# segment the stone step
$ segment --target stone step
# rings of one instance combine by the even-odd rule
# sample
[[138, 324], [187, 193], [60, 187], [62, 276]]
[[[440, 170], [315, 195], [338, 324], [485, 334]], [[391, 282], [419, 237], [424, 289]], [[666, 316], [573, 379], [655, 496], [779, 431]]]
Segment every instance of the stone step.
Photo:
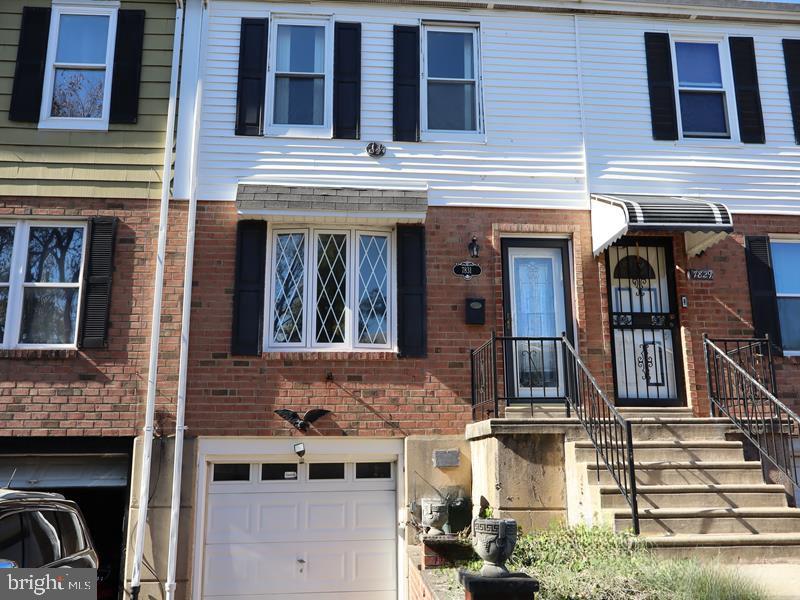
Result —
[[658, 407], [654, 408], [640, 407], [619, 407], [617, 410], [624, 418], [629, 419], [639, 417], [646, 417], [650, 418], [655, 417], [672, 418], [689, 417], [693, 416], [693, 412], [691, 408], [685, 407]]
[[[665, 462], [682, 463], [692, 461], [743, 461], [742, 443], [737, 441], [721, 441], [717, 440], [705, 441], [676, 441], [660, 440], [658, 441], [634, 441], [634, 457], [636, 461], [651, 462]], [[576, 461], [588, 463], [596, 461], [596, 452], [591, 440], [575, 442]]]
[[[787, 507], [787, 502], [784, 487], [779, 485], [739, 485], [726, 484], [722, 485], [674, 485], [638, 486], [637, 492], [639, 510], [650, 508], [736, 508], [759, 507]], [[629, 507], [627, 502], [616, 486], [600, 486], [601, 509], [621, 509]]]
[[[646, 462], [636, 461], [635, 466], [637, 483], [644, 485], [681, 485], [704, 484], [755, 484], [764, 483], [760, 462], [753, 461], [714, 462], [710, 461], [678, 463]], [[594, 463], [586, 463], [590, 483], [598, 482], [603, 485], [612, 485], [614, 482], [610, 472], [602, 465], [598, 466]]]
[[721, 534], [679, 535], [647, 538], [648, 543], [659, 556], [674, 558], [689, 557], [705, 561], [713, 561], [726, 564], [796, 562], [800, 561], [800, 533], [766, 533], [749, 535], [731, 534]]
[[731, 423], [726, 419], [687, 418], [683, 419], [636, 418], [631, 420], [634, 443], [645, 441], [725, 441], [726, 433], [731, 430]]
[[[800, 533], [800, 509], [779, 508], [715, 508], [693, 509], [644, 509], [639, 512], [640, 531], [642, 536], [665, 536], [689, 534], [735, 534], [750, 535], [776, 533]], [[629, 511], [620, 510], [614, 513], [614, 526], [617, 531], [632, 530], [632, 519]]]

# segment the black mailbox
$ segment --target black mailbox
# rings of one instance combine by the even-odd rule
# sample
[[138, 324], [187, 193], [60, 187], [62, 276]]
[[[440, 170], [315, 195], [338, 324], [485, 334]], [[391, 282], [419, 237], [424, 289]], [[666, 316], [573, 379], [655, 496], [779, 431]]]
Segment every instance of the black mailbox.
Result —
[[486, 303], [484, 298], [467, 298], [465, 302], [465, 323], [469, 325], [481, 325], [485, 324], [485, 305]]

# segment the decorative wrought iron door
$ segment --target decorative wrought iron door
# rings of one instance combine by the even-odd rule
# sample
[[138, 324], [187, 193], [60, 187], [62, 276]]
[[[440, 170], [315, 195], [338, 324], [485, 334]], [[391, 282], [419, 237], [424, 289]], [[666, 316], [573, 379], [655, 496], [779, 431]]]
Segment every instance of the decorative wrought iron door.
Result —
[[645, 239], [640, 242], [624, 241], [607, 249], [607, 268], [613, 355], [617, 404], [633, 406], [666, 406], [683, 404], [678, 315], [675, 298], [674, 269], [670, 241], [656, 241]]

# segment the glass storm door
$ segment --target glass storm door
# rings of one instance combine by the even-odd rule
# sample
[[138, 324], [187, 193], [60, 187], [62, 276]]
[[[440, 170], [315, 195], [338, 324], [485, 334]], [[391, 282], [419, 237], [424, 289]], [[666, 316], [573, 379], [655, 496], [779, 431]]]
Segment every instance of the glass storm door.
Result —
[[504, 246], [504, 262], [506, 277], [505, 333], [513, 339], [506, 342], [504, 356], [513, 363], [507, 373], [507, 389], [511, 398], [559, 398], [564, 396], [562, 347], [558, 340], [537, 338], [559, 338], [571, 321], [570, 310], [568, 273], [564, 268], [569, 264], [566, 241], [541, 241], [548, 246], [533, 245], [534, 240], [509, 240]]
[[654, 243], [647, 239], [647, 243], [624, 243], [608, 248], [607, 257], [615, 381], [618, 405], [626, 406], [665, 406], [682, 404], [681, 373], [679, 368], [678, 327], [677, 310], [674, 303], [674, 266], [668, 243]]

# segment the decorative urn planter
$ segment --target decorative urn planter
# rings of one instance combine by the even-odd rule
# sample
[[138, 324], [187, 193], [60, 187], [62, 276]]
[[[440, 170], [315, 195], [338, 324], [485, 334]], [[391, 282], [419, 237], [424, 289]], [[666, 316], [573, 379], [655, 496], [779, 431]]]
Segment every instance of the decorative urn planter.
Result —
[[448, 503], [444, 500], [436, 498], [424, 498], [421, 500], [422, 520], [422, 524], [427, 530], [427, 535], [440, 535], [443, 533], [442, 528], [448, 520]]
[[479, 574], [485, 577], [505, 577], [510, 574], [505, 565], [506, 560], [511, 556], [517, 541], [517, 522], [511, 519], [477, 518], [473, 522], [473, 547], [484, 563]]

